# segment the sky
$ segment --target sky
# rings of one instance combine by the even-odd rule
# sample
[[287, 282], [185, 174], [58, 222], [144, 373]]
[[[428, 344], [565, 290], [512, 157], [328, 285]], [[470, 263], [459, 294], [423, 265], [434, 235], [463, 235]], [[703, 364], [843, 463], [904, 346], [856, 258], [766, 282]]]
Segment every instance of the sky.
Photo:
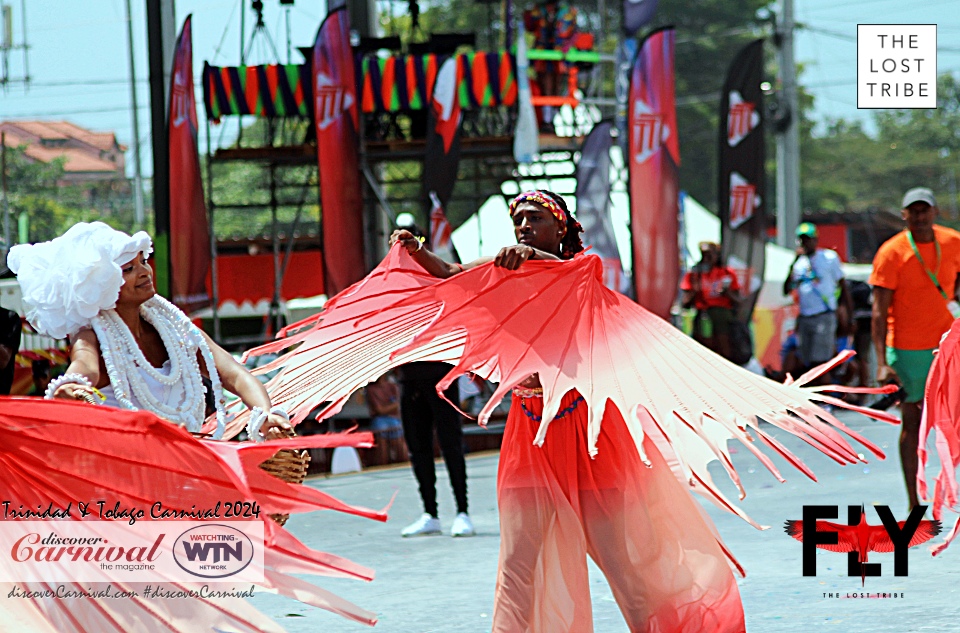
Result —
[[[94, 130], [115, 132], [122, 144], [130, 145], [132, 137], [125, 0], [28, 0], [26, 11], [31, 84], [28, 90], [16, 83], [0, 89], [0, 120], [25, 119], [68, 120]], [[856, 109], [856, 23], [934, 23], [938, 25], [938, 71], [960, 73], [960, 12], [956, 11], [958, 0], [795, 0], [795, 19], [801, 27], [796, 36], [796, 60], [805, 66], [800, 82], [815, 96], [815, 120], [833, 118], [861, 119], [869, 131], [873, 111]], [[193, 15], [195, 77], [199, 77], [204, 60], [216, 65], [234, 65], [239, 63], [241, 6], [247, 13], [247, 43], [254, 20], [249, 0], [177, 0], [176, 5], [178, 25], [188, 13]], [[144, 176], [150, 176], [149, 119], [145, 1], [131, 0]], [[294, 48], [311, 44], [326, 10], [324, 0], [297, 0], [289, 12], [294, 63], [302, 60]], [[282, 61], [287, 61], [286, 12], [276, 0], [265, 0], [265, 26]], [[273, 61], [275, 56], [261, 33], [250, 50], [249, 63]], [[15, 26], [14, 42], [21, 43], [21, 0], [0, 0], [13, 5]], [[12, 77], [23, 76], [21, 51], [11, 51], [8, 63]], [[215, 141], [229, 138], [235, 123], [212, 128]], [[195, 80], [203, 119], [199, 80]], [[205, 152], [206, 140], [201, 129], [201, 150]]]

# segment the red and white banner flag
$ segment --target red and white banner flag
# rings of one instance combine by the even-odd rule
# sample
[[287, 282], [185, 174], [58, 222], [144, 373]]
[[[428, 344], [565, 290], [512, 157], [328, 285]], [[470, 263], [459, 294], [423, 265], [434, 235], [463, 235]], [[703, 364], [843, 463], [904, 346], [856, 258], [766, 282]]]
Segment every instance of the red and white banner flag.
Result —
[[328, 296], [333, 296], [364, 277], [366, 272], [364, 221], [359, 165], [358, 120], [356, 80], [353, 50], [350, 43], [350, 27], [346, 6], [341, 6], [330, 11], [318, 31], [313, 52], [313, 74], [314, 110], [317, 140], [325, 291]]
[[764, 274], [766, 234], [765, 202], [765, 150], [763, 94], [761, 87], [763, 72], [763, 40], [756, 40], [742, 49], [731, 63], [721, 97], [718, 170], [719, 215], [721, 222], [722, 261], [727, 265], [751, 274], [740, 284], [746, 298], [738, 306], [739, 319], [748, 321], [758, 297]]
[[674, 64], [674, 47], [675, 33], [671, 27], [654, 31], [643, 40], [632, 69], [628, 105], [628, 143], [633, 273], [637, 303], [653, 313], [667, 320], [677, 296], [681, 268], [679, 242], [679, 149], [675, 103]]
[[447, 219], [440, 200], [435, 192], [431, 191], [429, 195], [432, 205], [430, 216], [430, 249], [444, 260], [453, 263], [459, 263], [460, 260], [452, 240], [452, 228]]
[[175, 49], [168, 118], [170, 205], [169, 227], [170, 263], [170, 292], [173, 303], [188, 313], [209, 305], [210, 301], [205, 282], [211, 264], [210, 233], [202, 183], [198, 146], [198, 123], [193, 81], [191, 17], [187, 16]]

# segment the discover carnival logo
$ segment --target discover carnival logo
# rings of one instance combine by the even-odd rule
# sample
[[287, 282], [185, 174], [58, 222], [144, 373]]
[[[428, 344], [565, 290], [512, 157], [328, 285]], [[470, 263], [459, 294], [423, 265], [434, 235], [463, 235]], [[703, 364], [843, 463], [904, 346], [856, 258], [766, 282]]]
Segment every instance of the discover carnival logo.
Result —
[[0, 582], [194, 582], [202, 580], [221, 580], [259, 582], [264, 580], [264, 520], [203, 522], [199, 521], [131, 521], [119, 520], [0, 521]]
[[242, 531], [234, 527], [218, 524], [209, 524], [192, 528], [177, 537], [173, 551], [175, 561], [183, 570], [192, 575], [204, 578], [225, 578], [239, 573], [250, 564], [254, 556], [254, 546], [252, 540]]

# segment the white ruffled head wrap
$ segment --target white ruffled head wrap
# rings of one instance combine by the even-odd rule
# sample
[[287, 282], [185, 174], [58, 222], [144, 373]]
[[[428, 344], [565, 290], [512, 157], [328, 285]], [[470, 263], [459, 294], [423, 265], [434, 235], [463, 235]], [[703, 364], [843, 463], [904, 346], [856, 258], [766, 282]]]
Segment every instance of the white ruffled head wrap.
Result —
[[63, 235], [51, 241], [30, 245], [18, 245], [11, 248], [8, 257], [8, 266], [16, 274], [21, 288], [26, 317], [37, 331], [56, 338], [64, 338], [87, 326], [100, 311], [114, 308], [123, 282], [121, 266], [141, 253], [148, 255], [153, 251], [151, 238], [143, 230], [131, 236], [100, 222], [76, 224]]

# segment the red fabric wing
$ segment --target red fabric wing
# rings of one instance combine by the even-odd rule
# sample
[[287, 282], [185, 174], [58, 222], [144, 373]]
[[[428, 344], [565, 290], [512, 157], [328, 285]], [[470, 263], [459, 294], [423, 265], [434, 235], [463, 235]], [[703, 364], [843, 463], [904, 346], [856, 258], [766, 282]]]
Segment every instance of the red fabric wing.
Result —
[[[441, 281], [427, 273], [409, 257], [399, 243], [368, 276], [329, 300], [320, 314], [304, 320], [296, 326], [314, 325], [288, 336], [248, 351], [243, 358], [282, 351], [298, 344], [294, 350], [257, 369], [255, 374], [280, 370], [267, 384], [273, 404], [285, 407], [294, 423], [301, 422], [317, 405], [326, 404], [318, 419], [329, 417], [338, 412], [352, 393], [391, 368], [409, 360], [391, 361], [389, 352], [406, 343], [436, 315], [440, 307], [437, 303], [399, 310], [392, 308], [407, 297]], [[443, 346], [432, 356], [422, 352], [420, 360], [454, 360], [458, 355], [459, 342], [453, 340], [452, 345]], [[246, 425], [249, 413], [244, 411], [229, 423], [224, 437], [233, 437]], [[367, 328], [360, 330], [356, 324], [362, 318], [371, 319]], [[203, 429], [213, 429], [214, 421], [209, 420]], [[292, 326], [280, 334], [291, 332]]]
[[[219, 500], [236, 499], [255, 501], [261, 505], [265, 534], [265, 581], [263, 586], [328, 609], [349, 618], [372, 625], [375, 615], [333, 596], [287, 575], [295, 572], [371, 580], [374, 572], [340, 557], [311, 550], [269, 518], [268, 513], [331, 509], [385, 521], [385, 513], [351, 506], [315, 489], [288, 484], [265, 473], [257, 465], [281, 447], [329, 444], [329, 438], [300, 438], [256, 445], [198, 440], [182, 429], [145, 411], [134, 412], [63, 401], [49, 401], [32, 398], [0, 398], [0, 432], [5, 438], [0, 447], [0, 497], [28, 507], [50, 503], [62, 507], [80, 500], [119, 502], [121, 506], [147, 508], [159, 500], [170, 511], [213, 507]], [[21, 612], [30, 613], [40, 631], [42, 622], [58, 622], [57, 631], [124, 631], [139, 628], [130, 623], [146, 621], [175, 630], [214, 629], [252, 631], [281, 630], [241, 600], [221, 603], [215, 600], [167, 600], [159, 601], [89, 600], [66, 601], [37, 599]], [[369, 434], [358, 434], [345, 442], [361, 445], [371, 442]]]
[[[955, 471], [960, 463], [960, 320], [955, 320], [951, 328], [942, 339], [927, 378], [923, 415], [921, 423], [918, 451], [920, 466], [918, 470], [918, 492], [921, 498], [930, 499], [924, 472], [928, 459], [926, 441], [931, 431], [935, 433], [935, 445], [941, 466], [935, 482], [932, 506], [934, 519], [942, 519], [943, 508], [956, 508], [958, 501], [958, 484]], [[959, 518], [943, 542], [933, 550], [936, 555], [947, 547], [957, 534], [960, 523]]]
[[[443, 303], [441, 314], [396, 355], [408, 354], [456, 333], [467, 331], [461, 361], [437, 388], [445, 388], [464, 371], [499, 377], [499, 387], [479, 417], [483, 424], [500, 398], [532, 373], [539, 373], [545, 400], [543, 419], [537, 441], [541, 443], [566, 391], [577, 388], [589, 404], [591, 449], [597, 436], [602, 412], [609, 401], [619, 409], [627, 422], [639, 452], [644, 433], [650, 434], [679, 477], [724, 509], [734, 508], [713, 484], [706, 466], [718, 458], [738, 487], [740, 482], [731, 465], [726, 440], [737, 439], [752, 451], [760, 418], [792, 433], [842, 463], [855, 463], [862, 460], [836, 429], [841, 429], [880, 457], [880, 449], [815, 405], [825, 397], [799, 384], [783, 385], [753, 374], [722, 359], [627, 298], [604, 287], [600, 258], [588, 255], [567, 262], [531, 261], [513, 273], [490, 265], [480, 266], [413, 294], [397, 307]], [[641, 408], [651, 415], [640, 415]], [[775, 473], [772, 463], [764, 462]]]
[[[337, 411], [351, 392], [391, 368], [415, 360], [442, 360], [458, 363], [437, 388], [447, 388], [458, 376], [469, 371], [500, 384], [479, 416], [483, 425], [498, 402], [514, 386], [536, 372], [544, 388], [543, 422], [535, 440], [541, 444], [565, 394], [576, 387], [589, 404], [589, 450], [594, 453], [602, 413], [609, 402], [621, 411], [641, 458], [643, 435], [649, 435], [680, 481], [757, 526], [724, 496], [712, 481], [706, 465], [717, 458], [738, 487], [740, 482], [729, 455], [728, 440], [737, 439], [780, 479], [777, 469], [759, 447], [769, 446], [810, 477], [813, 472], [769, 435], [760, 431], [760, 418], [799, 437], [843, 465], [862, 461], [840, 430], [882, 458], [880, 449], [816, 405], [833, 399], [797, 382], [786, 386], [751, 373], [722, 359], [635, 303], [602, 286], [602, 264], [597, 256], [580, 256], [568, 262], [530, 260], [515, 272], [484, 264], [440, 282], [427, 276], [398, 244], [368, 278], [335, 299], [298, 346], [270, 365], [281, 370], [267, 386], [274, 400], [291, 404], [300, 418], [320, 402], [330, 403], [320, 414], [321, 418]], [[895, 422], [889, 414], [871, 412], [877, 418]]]

